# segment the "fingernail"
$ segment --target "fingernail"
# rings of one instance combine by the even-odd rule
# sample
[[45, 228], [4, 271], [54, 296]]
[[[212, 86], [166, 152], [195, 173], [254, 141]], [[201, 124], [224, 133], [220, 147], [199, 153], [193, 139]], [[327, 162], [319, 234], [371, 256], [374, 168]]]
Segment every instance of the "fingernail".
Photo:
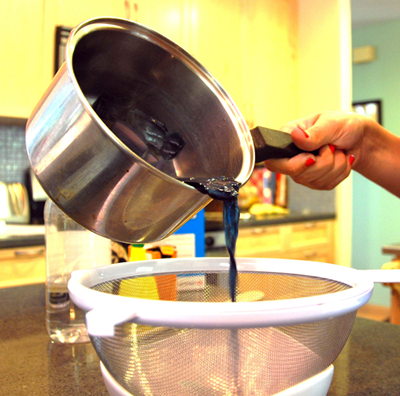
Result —
[[304, 134], [306, 138], [309, 138], [309, 135], [307, 133], [302, 127], [298, 126], [297, 126]]
[[331, 144], [329, 144], [329, 147], [332, 153], [334, 154], [335, 152], [335, 146]]
[[349, 161], [350, 165], [352, 165], [355, 159], [354, 155], [350, 155], [349, 157]]
[[310, 158], [307, 159], [305, 163], [306, 167], [308, 167], [312, 165], [316, 162], [315, 159], [310, 157]]

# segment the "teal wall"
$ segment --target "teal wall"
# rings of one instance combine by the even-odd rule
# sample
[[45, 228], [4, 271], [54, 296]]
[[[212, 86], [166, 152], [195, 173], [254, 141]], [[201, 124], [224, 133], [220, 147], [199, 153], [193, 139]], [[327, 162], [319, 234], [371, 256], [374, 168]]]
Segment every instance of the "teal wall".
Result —
[[[388, 129], [400, 137], [400, 19], [388, 22], [376, 24], [359, 28], [353, 30], [353, 48], [368, 45], [375, 46], [377, 58], [374, 62], [363, 64], [353, 65], [353, 102], [378, 99], [382, 101], [382, 123]], [[381, 254], [381, 249], [384, 244], [400, 243], [400, 200], [355, 172], [353, 172], [353, 225], [352, 266], [358, 269], [380, 268], [384, 263], [391, 260], [393, 256]], [[378, 284], [374, 289], [371, 303], [389, 306], [390, 302], [390, 289]], [[400, 183], [400, 171], [397, 182]]]

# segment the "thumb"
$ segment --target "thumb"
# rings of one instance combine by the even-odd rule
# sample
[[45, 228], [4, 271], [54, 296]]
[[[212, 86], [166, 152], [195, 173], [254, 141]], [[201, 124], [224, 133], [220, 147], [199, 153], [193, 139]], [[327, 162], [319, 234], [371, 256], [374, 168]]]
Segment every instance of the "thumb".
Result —
[[314, 126], [314, 125], [309, 128], [298, 124], [292, 129], [291, 133], [292, 139], [296, 146], [304, 150], [309, 151], [313, 151], [318, 149], [328, 144], [332, 143], [334, 137], [329, 133], [329, 129], [324, 129], [324, 133], [321, 133], [321, 128], [318, 126]]
[[343, 127], [343, 123], [346, 119], [340, 113], [334, 112], [327, 112], [323, 113], [316, 113], [303, 118], [291, 121], [282, 127], [281, 130], [291, 133], [292, 139], [295, 145], [301, 149], [307, 151], [314, 151], [326, 145], [338, 143], [337, 141], [341, 134], [340, 132]]

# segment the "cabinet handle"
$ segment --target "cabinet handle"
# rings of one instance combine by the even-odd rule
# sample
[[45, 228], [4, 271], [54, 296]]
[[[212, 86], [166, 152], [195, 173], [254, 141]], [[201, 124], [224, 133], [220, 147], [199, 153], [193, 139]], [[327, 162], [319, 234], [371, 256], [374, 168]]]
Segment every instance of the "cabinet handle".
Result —
[[258, 235], [262, 234], [266, 232], [266, 230], [262, 228], [253, 228], [251, 231], [252, 234], [254, 235]]
[[317, 226], [317, 224], [315, 223], [306, 223], [304, 226], [305, 229], [309, 229], [316, 228]]
[[46, 251], [45, 250], [44, 248], [38, 248], [40, 249], [24, 250], [16, 250], [14, 251], [14, 255], [17, 257], [22, 257], [27, 256], [25, 257], [37, 256], [42, 254]]
[[265, 227], [265, 228], [258, 227], [256, 228], [251, 228], [251, 231], [250, 231], [252, 235], [270, 234], [275, 234], [279, 232], [279, 230], [277, 231], [276, 229], [272, 228]]
[[305, 252], [304, 254], [304, 258], [307, 259], [311, 259], [317, 257], [318, 253], [317, 255], [317, 252], [313, 251], [308, 251], [310, 252]]

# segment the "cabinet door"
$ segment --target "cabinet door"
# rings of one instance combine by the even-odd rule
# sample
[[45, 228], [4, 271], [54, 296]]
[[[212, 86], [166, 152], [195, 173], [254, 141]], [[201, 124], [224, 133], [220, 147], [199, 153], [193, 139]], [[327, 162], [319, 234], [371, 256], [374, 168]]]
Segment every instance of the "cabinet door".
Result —
[[293, 249], [305, 247], [312, 245], [320, 245], [327, 244], [331, 243], [333, 236], [333, 232], [332, 223], [327, 221], [322, 221], [320, 222], [310, 222], [294, 225], [291, 228], [289, 247]]
[[237, 242], [236, 253], [237, 257], [276, 258], [290, 259], [334, 263], [334, 246], [333, 221], [319, 221], [312, 222], [272, 226], [266, 226], [246, 228], [240, 228]]
[[244, 106], [242, 111], [248, 123], [278, 128], [291, 119], [297, 117], [296, 80], [297, 34], [297, 2], [291, 1], [272, 1], [254, 0], [254, 1], [241, 1], [241, 59], [243, 74], [243, 98]]
[[73, 0], [65, 1], [61, 0], [55, 1], [45, 1], [45, 12], [44, 12], [47, 24], [55, 26], [60, 25], [70, 27], [74, 27], [86, 20], [98, 17], [125, 17], [125, 4], [123, 0]]
[[41, 92], [42, 94], [50, 83], [54, 75], [55, 39], [56, 26], [63, 26], [73, 28], [86, 20], [98, 17], [126, 17], [127, 13], [124, 0], [83, 0], [85, 1], [75, 0], [66, 1], [60, 0], [53, 0], [51, 1], [45, 1], [43, 9], [43, 51], [41, 54], [42, 58], [43, 70], [45, 85]]
[[2, 57], [0, 64], [0, 114], [6, 116], [13, 116], [25, 118], [30, 114], [40, 97], [43, 88], [42, 61], [41, 57], [43, 46], [42, 33], [43, 17], [42, 13], [43, 5], [43, 0], [32, 1], [15, 0], [2, 3], [1, 9], [0, 40]]
[[313, 261], [318, 262], [329, 263], [334, 264], [333, 249], [331, 245], [323, 246], [312, 246], [311, 246], [296, 250], [292, 250], [282, 255], [282, 258], [289, 259], [307, 261]]
[[190, 7], [190, 2], [187, 0], [170, 0], [167, 2], [156, 0], [146, 0], [142, 1], [126, 0], [124, 3], [126, 8], [125, 11], [127, 18], [140, 23], [164, 35], [187, 50], [187, 27], [191, 20]]
[[262, 227], [240, 228], [236, 248], [236, 257], [253, 257], [257, 258], [278, 257], [282, 254], [283, 245], [282, 234], [282, 228], [278, 226], [268, 227]]
[[156, 0], [137, 1], [127, 0], [130, 18], [151, 28], [164, 35], [181, 46], [198, 60], [221, 84], [236, 101], [241, 100], [241, 70], [240, 31], [240, 2], [236, 0], [204, 0], [200, 1], [192, 0], [171, 0], [167, 2]]
[[0, 288], [5, 287], [18, 286], [27, 284], [40, 283], [45, 282], [45, 250], [44, 246], [37, 246], [31, 247], [9, 249], [0, 249]]
[[242, 64], [243, 58], [241, 36], [241, 26], [243, 17], [241, 13], [241, 2], [237, 0], [204, 0], [200, 1], [193, 1], [190, 13], [190, 19], [188, 27], [188, 49], [218, 81], [233, 99], [239, 107], [242, 99]]

